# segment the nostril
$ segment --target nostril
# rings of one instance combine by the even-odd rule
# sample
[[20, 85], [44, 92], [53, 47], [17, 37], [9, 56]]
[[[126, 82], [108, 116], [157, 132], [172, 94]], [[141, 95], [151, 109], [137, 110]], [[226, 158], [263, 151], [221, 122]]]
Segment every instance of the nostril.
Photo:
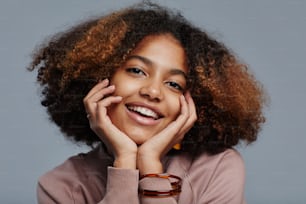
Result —
[[158, 100], [158, 101], [162, 99], [162, 93], [160, 89], [161, 88], [159, 88], [152, 86], [147, 86], [140, 89], [140, 95], [141, 95], [150, 99], [151, 100]]

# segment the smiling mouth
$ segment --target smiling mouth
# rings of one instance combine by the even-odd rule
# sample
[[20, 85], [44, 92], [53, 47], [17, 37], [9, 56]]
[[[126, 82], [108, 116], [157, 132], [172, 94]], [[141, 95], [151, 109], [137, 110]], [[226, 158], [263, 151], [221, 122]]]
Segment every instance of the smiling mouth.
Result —
[[128, 110], [136, 113], [144, 117], [153, 118], [151, 119], [157, 120], [163, 117], [154, 111], [148, 108], [140, 106], [126, 105], [126, 106]]

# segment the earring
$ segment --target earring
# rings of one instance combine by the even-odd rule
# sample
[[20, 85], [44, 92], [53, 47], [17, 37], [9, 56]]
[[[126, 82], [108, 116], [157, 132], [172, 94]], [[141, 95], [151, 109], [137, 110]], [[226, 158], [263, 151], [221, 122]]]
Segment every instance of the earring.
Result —
[[181, 148], [181, 144], [179, 143], [175, 144], [173, 147], [173, 149], [178, 150], [182, 149]]

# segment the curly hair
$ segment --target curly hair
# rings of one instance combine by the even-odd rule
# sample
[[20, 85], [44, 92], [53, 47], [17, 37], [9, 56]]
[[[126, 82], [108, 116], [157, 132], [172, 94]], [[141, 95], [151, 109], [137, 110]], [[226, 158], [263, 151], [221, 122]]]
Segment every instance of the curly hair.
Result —
[[246, 64], [240, 62], [238, 58], [222, 43], [211, 37], [204, 31], [188, 22], [181, 14], [151, 3], [142, 3], [110, 14], [85, 21], [66, 31], [52, 37], [33, 54], [33, 60], [28, 70], [38, 69], [37, 80], [42, 88], [42, 105], [46, 107], [51, 120], [57, 124], [65, 135], [77, 142], [84, 142], [90, 146], [101, 141], [90, 128], [82, 101], [86, 94], [99, 80], [111, 77], [118, 67], [122, 65], [128, 55], [145, 36], [152, 35], [170, 34], [179, 41], [187, 56], [188, 74], [187, 85], [196, 104], [198, 119], [182, 142], [182, 151], [193, 152], [199, 152], [203, 151], [214, 154], [236, 145], [242, 140], [248, 144], [256, 140], [261, 127], [265, 120], [263, 113], [263, 108], [265, 104], [265, 96], [262, 85], [256, 80]]

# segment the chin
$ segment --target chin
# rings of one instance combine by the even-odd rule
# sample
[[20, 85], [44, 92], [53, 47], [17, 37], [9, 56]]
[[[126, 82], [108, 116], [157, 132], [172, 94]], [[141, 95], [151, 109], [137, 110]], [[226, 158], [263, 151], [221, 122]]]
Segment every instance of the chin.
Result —
[[146, 137], [145, 139], [143, 136], [129, 136], [137, 145], [141, 145], [146, 142], [149, 138]]
[[154, 135], [153, 133], [152, 135], [152, 132], [149, 133], [145, 131], [141, 130], [138, 131], [133, 133], [133, 132], [131, 133], [130, 131], [130, 134], [126, 134], [138, 145], [140, 145], [144, 143]]

